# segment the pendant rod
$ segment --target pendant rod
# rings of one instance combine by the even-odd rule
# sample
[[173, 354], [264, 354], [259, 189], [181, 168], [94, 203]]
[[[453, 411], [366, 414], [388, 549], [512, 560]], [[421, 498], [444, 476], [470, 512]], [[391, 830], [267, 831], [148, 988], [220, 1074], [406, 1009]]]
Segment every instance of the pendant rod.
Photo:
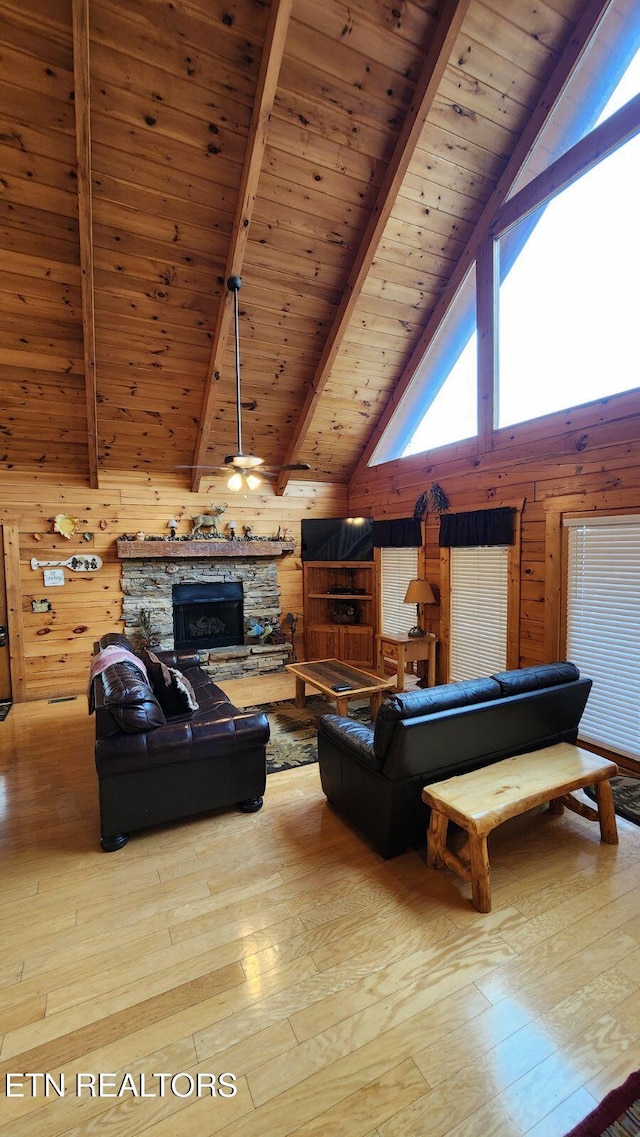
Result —
[[235, 357], [236, 393], [237, 427], [237, 451], [238, 455], [242, 455], [241, 421], [241, 405], [240, 376], [241, 370], [239, 346], [239, 323], [238, 300], [238, 293], [241, 286], [241, 278], [237, 276], [232, 276], [228, 278], [227, 287], [233, 292], [234, 300]]

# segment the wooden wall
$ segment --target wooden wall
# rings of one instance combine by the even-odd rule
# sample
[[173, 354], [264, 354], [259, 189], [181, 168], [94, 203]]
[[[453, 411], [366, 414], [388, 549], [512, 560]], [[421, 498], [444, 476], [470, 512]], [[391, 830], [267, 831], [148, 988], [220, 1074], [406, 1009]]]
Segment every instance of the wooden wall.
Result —
[[[225, 518], [252, 524], [257, 535], [273, 535], [281, 525], [290, 528], [299, 544], [301, 517], [367, 514], [377, 518], [411, 515], [417, 498], [436, 481], [446, 491], [452, 511], [523, 502], [519, 662], [524, 667], [552, 657], [558, 607], [553, 593], [559, 572], [553, 549], [546, 546], [547, 517], [565, 510], [640, 510], [640, 395], [631, 393], [494, 433], [493, 450], [481, 456], [470, 441], [373, 468], [352, 486], [348, 501], [344, 487], [292, 482], [283, 498], [266, 491], [249, 497], [233, 497], [221, 482], [210, 482], [195, 496], [174, 480], [158, 481], [130, 473], [124, 481], [104, 479], [101, 489], [88, 489], [82, 477], [58, 485], [41, 475], [5, 477], [0, 487], [0, 522], [5, 528], [5, 552], [14, 659], [14, 699], [34, 699], [84, 692], [92, 643], [104, 631], [121, 627], [120, 565], [114, 545], [118, 536], [140, 530], [162, 536], [171, 515], [181, 520], [180, 532], [188, 532], [190, 517], [217, 502], [230, 502]], [[29, 559], [61, 559], [94, 550], [105, 560], [103, 571], [86, 576], [65, 569], [65, 587], [44, 589], [41, 570], [31, 571]], [[302, 564], [298, 552], [278, 564], [283, 611], [302, 612]], [[427, 515], [425, 565], [427, 578], [438, 587], [440, 578], [437, 516]], [[92, 544], [78, 536], [68, 541], [53, 532], [52, 518], [61, 511], [79, 517], [79, 530], [94, 533]], [[30, 601], [46, 597], [52, 602], [52, 612], [33, 614]], [[430, 628], [440, 632], [437, 608]], [[17, 540], [6, 541], [6, 534], [16, 533]]]
[[[94, 639], [111, 630], [122, 630], [121, 613], [120, 562], [117, 558], [116, 539], [123, 534], [143, 530], [149, 535], [167, 536], [166, 521], [173, 516], [180, 521], [178, 534], [190, 532], [190, 517], [209, 508], [212, 502], [230, 505], [221, 522], [230, 519], [253, 526], [255, 535], [274, 536], [279, 526], [290, 528], [297, 544], [296, 554], [283, 556], [277, 564], [283, 612], [302, 613], [302, 577], [299, 547], [302, 516], [340, 516], [346, 513], [345, 487], [292, 482], [283, 498], [269, 490], [247, 496], [232, 494], [222, 481], [203, 484], [204, 492], [195, 495], [180, 486], [177, 479], [160, 481], [132, 474], [116, 479], [103, 478], [101, 489], [88, 489], [82, 478], [59, 485], [40, 476], [11, 478], [5, 475], [0, 485], [0, 524], [4, 527], [14, 702], [86, 692], [89, 661]], [[96, 553], [104, 560], [104, 569], [87, 575], [65, 569], [65, 586], [44, 588], [42, 569], [31, 570], [30, 560], [65, 560], [74, 555]], [[58, 512], [76, 516], [80, 522], [77, 533], [69, 540], [53, 532], [53, 519]], [[53, 609], [46, 613], [32, 613], [32, 600], [49, 599]], [[84, 542], [83, 531], [94, 534], [92, 542]], [[296, 635], [302, 643], [302, 621]]]
[[[375, 518], [411, 516], [417, 499], [433, 482], [443, 486], [453, 512], [496, 506], [525, 504], [522, 513], [519, 642], [520, 667], [554, 659], [562, 648], [558, 596], [561, 580], [557, 542], [547, 542], [548, 518], [564, 511], [640, 511], [640, 395], [637, 391], [601, 400], [574, 410], [494, 432], [491, 452], [479, 454], [474, 440], [371, 468], [351, 486], [349, 513], [371, 513]], [[429, 514], [426, 527], [425, 575], [432, 584], [440, 584], [439, 524], [437, 516]], [[439, 633], [438, 609], [433, 609], [434, 618], [427, 626]]]

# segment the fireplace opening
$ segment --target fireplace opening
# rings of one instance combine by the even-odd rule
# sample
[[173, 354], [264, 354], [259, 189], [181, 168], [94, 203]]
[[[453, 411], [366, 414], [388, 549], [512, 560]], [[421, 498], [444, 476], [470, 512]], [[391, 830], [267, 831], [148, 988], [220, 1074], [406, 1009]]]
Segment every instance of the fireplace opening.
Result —
[[244, 644], [243, 591], [242, 582], [208, 582], [200, 584], [176, 584], [172, 588], [174, 633], [174, 645], [176, 650], [188, 648], [214, 648]]

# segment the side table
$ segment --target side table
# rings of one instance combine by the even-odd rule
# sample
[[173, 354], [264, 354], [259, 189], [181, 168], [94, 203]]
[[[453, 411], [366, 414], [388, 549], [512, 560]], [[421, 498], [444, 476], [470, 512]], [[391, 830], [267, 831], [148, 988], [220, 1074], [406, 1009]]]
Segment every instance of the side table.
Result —
[[377, 670], [380, 675], [384, 674], [384, 659], [391, 659], [397, 663], [397, 671], [396, 690], [401, 692], [404, 688], [404, 677], [408, 663], [419, 660], [427, 660], [427, 684], [430, 688], [435, 685], [436, 647], [437, 639], [435, 633], [427, 633], [420, 637], [411, 637], [406, 634], [396, 635], [381, 633], [376, 636], [377, 648]]

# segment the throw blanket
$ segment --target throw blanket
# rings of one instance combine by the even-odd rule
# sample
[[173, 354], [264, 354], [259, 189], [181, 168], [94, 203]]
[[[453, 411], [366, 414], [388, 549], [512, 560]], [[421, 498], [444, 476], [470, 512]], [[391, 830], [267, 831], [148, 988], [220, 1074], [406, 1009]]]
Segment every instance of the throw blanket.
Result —
[[148, 674], [144, 663], [134, 653], [119, 645], [109, 645], [102, 649], [92, 658], [90, 671], [89, 688], [89, 694], [91, 694], [93, 680], [106, 669], [106, 667], [119, 662], [128, 662], [137, 667], [148, 682]]

